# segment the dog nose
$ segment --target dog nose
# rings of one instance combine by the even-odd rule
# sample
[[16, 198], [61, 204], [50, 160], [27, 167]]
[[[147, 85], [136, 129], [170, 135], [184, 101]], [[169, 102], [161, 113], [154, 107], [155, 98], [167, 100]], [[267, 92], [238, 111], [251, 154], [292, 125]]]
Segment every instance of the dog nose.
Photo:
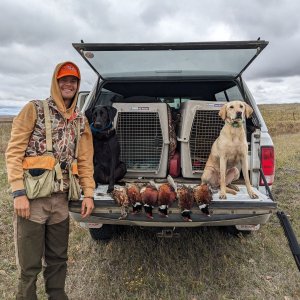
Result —
[[236, 112], [236, 116], [239, 117], [243, 116], [242, 115], [242, 113], [243, 112], [240, 111]]

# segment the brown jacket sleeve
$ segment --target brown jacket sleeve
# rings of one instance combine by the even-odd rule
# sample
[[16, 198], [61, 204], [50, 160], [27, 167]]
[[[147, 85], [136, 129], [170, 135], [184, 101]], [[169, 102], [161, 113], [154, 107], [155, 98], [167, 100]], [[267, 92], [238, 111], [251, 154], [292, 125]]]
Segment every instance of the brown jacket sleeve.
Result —
[[21, 111], [14, 119], [12, 124], [11, 137], [5, 154], [6, 156], [6, 164], [8, 176], [8, 181], [10, 184], [13, 191], [24, 189], [23, 176], [23, 170], [22, 163], [25, 155], [25, 151], [28, 145], [29, 140], [32, 133], [33, 132], [37, 117], [34, 103], [30, 102], [25, 105]]
[[83, 133], [79, 142], [78, 155], [78, 171], [80, 184], [83, 190], [85, 197], [93, 197], [94, 195], [95, 184], [93, 176], [94, 172], [93, 161], [93, 153], [94, 155], [92, 135], [89, 124], [87, 120], [85, 120], [85, 129]]

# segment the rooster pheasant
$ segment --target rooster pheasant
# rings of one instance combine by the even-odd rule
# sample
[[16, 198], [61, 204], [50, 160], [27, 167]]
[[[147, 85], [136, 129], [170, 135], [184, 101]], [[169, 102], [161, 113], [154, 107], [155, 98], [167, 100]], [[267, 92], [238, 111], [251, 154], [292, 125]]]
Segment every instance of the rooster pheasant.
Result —
[[153, 213], [152, 213], [154, 206], [158, 205], [157, 204], [158, 196], [158, 191], [156, 186], [154, 182], [151, 181], [147, 186], [141, 188], [140, 192], [141, 196], [141, 199], [144, 206], [144, 209], [148, 218], [153, 219]]
[[158, 199], [159, 211], [162, 217], [163, 216], [168, 217], [168, 207], [171, 206], [176, 199], [176, 193], [177, 187], [173, 179], [169, 174], [167, 178], [168, 182], [169, 183], [164, 183], [159, 186], [158, 191]]
[[177, 187], [177, 191], [178, 205], [181, 210], [181, 214], [184, 220], [184, 221], [188, 221], [190, 222], [192, 221], [191, 216], [191, 209], [193, 205], [194, 201], [193, 191], [192, 188], [188, 187], [185, 185], [181, 185]]
[[211, 202], [213, 198], [212, 195], [212, 191], [209, 185], [207, 184], [200, 184], [202, 185], [197, 185], [193, 188], [193, 192], [195, 201], [198, 205], [201, 211], [207, 215], [210, 216], [209, 212], [208, 207]]
[[141, 212], [142, 208], [142, 198], [140, 193], [140, 189], [138, 185], [130, 183], [130, 184], [127, 185], [127, 193], [130, 204], [133, 206], [133, 214], [137, 214], [137, 213]]

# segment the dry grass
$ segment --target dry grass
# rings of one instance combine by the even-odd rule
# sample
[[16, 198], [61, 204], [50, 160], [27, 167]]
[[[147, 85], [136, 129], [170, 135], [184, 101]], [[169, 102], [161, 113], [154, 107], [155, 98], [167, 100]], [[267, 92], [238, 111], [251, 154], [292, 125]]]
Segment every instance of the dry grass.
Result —
[[[299, 273], [292, 257], [282, 230], [277, 219], [274, 215], [270, 221], [257, 232], [249, 236], [236, 238], [227, 235], [215, 228], [204, 228], [196, 230], [183, 230], [180, 238], [168, 239], [158, 239], [151, 233], [132, 228], [105, 244], [99, 244], [93, 241], [86, 230], [71, 222], [67, 288], [70, 299], [84, 299], [88, 300], [103, 299], [231, 299], [300, 299]], [[280, 208], [289, 213], [297, 236], [300, 238], [300, 185], [300, 133], [289, 134], [285, 133], [274, 136], [274, 141], [277, 153], [276, 161], [277, 165], [276, 181], [273, 187], [274, 195]], [[0, 147], [0, 187], [1, 203], [0, 240], [1, 244], [0, 259], [0, 299], [12, 299], [16, 285], [17, 275], [14, 259], [12, 220], [12, 202], [7, 192], [8, 186], [6, 179], [3, 151], [7, 142], [8, 128], [0, 129], [7, 136], [2, 139]], [[288, 114], [285, 118], [292, 123], [289, 112], [298, 111], [298, 106], [285, 106], [285, 110], [276, 105], [263, 107], [262, 111], [269, 127], [276, 128], [277, 116]], [[39, 299], [45, 299], [41, 277], [38, 282]]]
[[7, 145], [10, 135], [11, 127], [11, 123], [1, 123], [0, 121], [0, 154], [4, 154], [4, 153], [6, 149]]
[[274, 105], [258, 105], [261, 112], [268, 127], [269, 132], [273, 137], [277, 135], [289, 133], [300, 133], [300, 104], [278, 104]]

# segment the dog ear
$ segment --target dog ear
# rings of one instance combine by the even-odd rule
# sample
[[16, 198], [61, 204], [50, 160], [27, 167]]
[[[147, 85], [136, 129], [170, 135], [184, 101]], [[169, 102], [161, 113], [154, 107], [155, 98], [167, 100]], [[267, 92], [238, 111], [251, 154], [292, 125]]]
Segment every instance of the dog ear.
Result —
[[219, 112], [219, 116], [224, 120], [226, 119], [226, 109], [227, 105], [225, 103], [221, 108]]
[[251, 114], [252, 116], [253, 111], [254, 110], [250, 107], [251, 106], [245, 103], [246, 106], [245, 113], [246, 118], [250, 118]]
[[114, 119], [116, 115], [117, 111], [117, 110], [116, 108], [111, 106], [107, 106], [106, 109], [107, 109], [110, 121], [113, 122]]

